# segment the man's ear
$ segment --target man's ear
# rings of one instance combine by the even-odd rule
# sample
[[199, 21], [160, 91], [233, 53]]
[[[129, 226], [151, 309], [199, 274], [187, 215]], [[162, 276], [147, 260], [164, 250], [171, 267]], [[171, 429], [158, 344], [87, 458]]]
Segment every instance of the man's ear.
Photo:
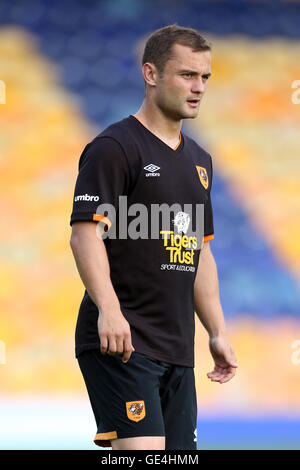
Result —
[[149, 62], [145, 62], [147, 63], [143, 64], [142, 71], [144, 79], [147, 85], [152, 86], [156, 86], [158, 78], [158, 73], [156, 68], [155, 65]]

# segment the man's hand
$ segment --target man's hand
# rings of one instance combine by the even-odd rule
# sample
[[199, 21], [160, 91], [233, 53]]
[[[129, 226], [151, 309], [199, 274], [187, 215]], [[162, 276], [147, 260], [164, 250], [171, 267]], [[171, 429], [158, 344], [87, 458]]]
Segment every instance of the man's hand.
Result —
[[135, 350], [132, 345], [130, 326], [128, 322], [123, 315], [119, 308], [117, 308], [110, 311], [99, 311], [98, 322], [98, 330], [100, 341], [101, 353], [103, 354], [107, 353], [110, 355], [119, 354], [123, 354], [122, 360], [124, 363], [128, 361], [133, 351]]
[[215, 363], [215, 369], [211, 372], [207, 373], [207, 377], [214, 381], [222, 383], [228, 382], [235, 374], [238, 366], [235, 355], [233, 349], [225, 336], [217, 336], [209, 339], [209, 348]]

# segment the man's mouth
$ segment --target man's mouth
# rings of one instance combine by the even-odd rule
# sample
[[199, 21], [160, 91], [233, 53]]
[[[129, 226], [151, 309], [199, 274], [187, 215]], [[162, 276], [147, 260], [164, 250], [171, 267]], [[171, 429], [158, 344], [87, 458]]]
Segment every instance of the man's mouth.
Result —
[[191, 100], [187, 100], [187, 102], [191, 105], [189, 106], [196, 107], [197, 107], [200, 101], [200, 99], [193, 99]]

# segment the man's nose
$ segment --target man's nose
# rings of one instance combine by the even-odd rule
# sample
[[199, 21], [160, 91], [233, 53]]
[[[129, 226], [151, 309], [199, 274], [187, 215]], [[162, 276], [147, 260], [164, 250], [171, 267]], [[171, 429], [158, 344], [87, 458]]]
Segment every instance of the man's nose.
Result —
[[193, 86], [191, 91], [197, 93], [195, 92], [202, 93], [205, 91], [205, 86], [206, 86], [205, 82], [202, 77], [199, 77], [198, 79], [193, 82]]

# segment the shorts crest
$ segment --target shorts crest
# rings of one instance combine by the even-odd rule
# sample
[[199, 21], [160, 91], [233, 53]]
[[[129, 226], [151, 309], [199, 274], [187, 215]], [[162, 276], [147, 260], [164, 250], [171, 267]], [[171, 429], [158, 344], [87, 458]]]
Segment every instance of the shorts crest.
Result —
[[145, 405], [144, 401], [132, 401], [130, 402], [126, 402], [126, 406], [127, 416], [130, 420], [138, 422], [144, 418], [146, 413], [145, 412]]

